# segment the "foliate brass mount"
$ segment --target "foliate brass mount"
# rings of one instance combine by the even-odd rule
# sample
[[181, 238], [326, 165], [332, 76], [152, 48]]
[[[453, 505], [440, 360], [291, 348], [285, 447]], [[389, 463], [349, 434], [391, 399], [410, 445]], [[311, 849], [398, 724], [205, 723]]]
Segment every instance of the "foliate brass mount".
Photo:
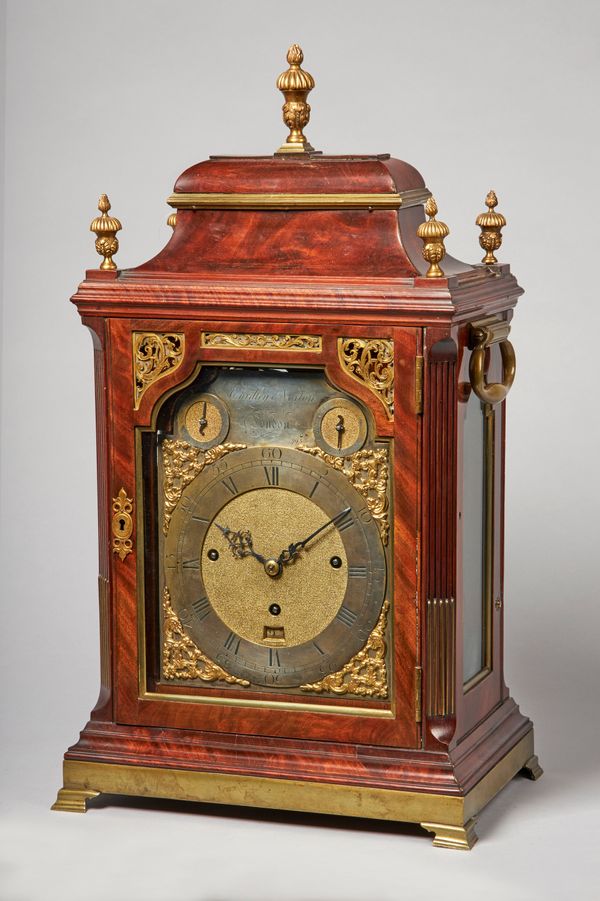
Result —
[[179, 501], [184, 490], [205, 467], [215, 462], [230, 452], [247, 448], [245, 444], [239, 444], [227, 443], [215, 446], [205, 451], [182, 440], [177, 439], [165, 439], [162, 444], [162, 449], [164, 473], [164, 512], [163, 529], [165, 536], [168, 532], [172, 514]]
[[132, 343], [134, 378], [134, 409], [139, 409], [141, 400], [148, 387], [158, 379], [171, 373], [183, 363], [185, 344], [185, 336], [181, 333], [161, 333], [133, 332]]
[[215, 347], [242, 350], [260, 348], [258, 349], [289, 351], [287, 350], [322, 352], [322, 337], [315, 335], [293, 334], [245, 333], [223, 333], [203, 332], [201, 336], [201, 347]]
[[394, 409], [394, 357], [393, 340], [387, 339], [355, 338], [343, 337], [338, 339], [338, 357], [341, 365], [350, 376], [360, 383], [367, 386], [383, 404], [389, 419], [393, 419]]
[[386, 600], [376, 625], [363, 648], [340, 670], [326, 676], [318, 682], [300, 685], [301, 691], [320, 693], [330, 692], [339, 695], [350, 694], [361, 697], [388, 698], [388, 692], [386, 658], [386, 643], [385, 638], [390, 601]]
[[[494, 405], [504, 400], [513, 384], [516, 372], [516, 355], [512, 344], [508, 339], [510, 324], [504, 320], [491, 317], [470, 323], [470, 336], [469, 345], [472, 351], [469, 363], [469, 375], [472, 388], [476, 395], [483, 403]], [[499, 383], [487, 383], [485, 373], [485, 360], [487, 348], [496, 343], [499, 343], [503, 366], [503, 380]]]
[[119, 220], [107, 215], [111, 207], [107, 194], [102, 194], [99, 199], [98, 206], [101, 216], [94, 218], [90, 225], [90, 230], [96, 234], [95, 248], [98, 254], [104, 258], [100, 266], [100, 270], [113, 270], [117, 268], [112, 258], [118, 251], [119, 244], [116, 234], [122, 227]]
[[481, 230], [479, 241], [481, 247], [486, 253], [481, 263], [488, 264], [492, 264], [497, 263], [497, 259], [494, 253], [501, 245], [502, 241], [501, 229], [506, 225], [506, 220], [503, 215], [495, 211], [498, 201], [495, 191], [491, 190], [487, 195], [485, 200], [488, 210], [477, 217], [476, 224]]
[[374, 450], [362, 450], [345, 457], [329, 454], [320, 448], [299, 445], [297, 449], [319, 458], [344, 475], [355, 489], [365, 498], [369, 511], [378, 524], [382, 543], [387, 547], [389, 536], [389, 514], [388, 480], [389, 470], [387, 449], [381, 448]]
[[133, 500], [127, 496], [124, 488], [120, 488], [118, 495], [113, 500], [112, 508], [113, 512], [112, 525], [113, 540], [112, 545], [113, 553], [117, 553], [122, 562], [132, 552], [133, 548], [131, 537], [133, 529], [133, 522], [131, 514], [133, 509]]
[[162, 677], [168, 680], [198, 679], [206, 682], [223, 681], [229, 684], [236, 684], [247, 688], [250, 683], [246, 680], [238, 678], [228, 673], [220, 666], [207, 657], [186, 634], [181, 621], [173, 609], [168, 589], [164, 587], [163, 600], [163, 634]]
[[284, 94], [285, 102], [282, 108], [283, 114], [283, 121], [290, 131], [284, 143], [276, 153], [306, 153], [314, 150], [302, 132], [308, 123], [310, 116], [310, 106], [307, 101], [308, 95], [315, 85], [313, 77], [300, 67], [304, 59], [302, 50], [298, 44], [294, 44], [288, 49], [287, 58], [289, 68], [277, 78], [277, 88]]
[[430, 196], [425, 205], [425, 212], [429, 218], [418, 227], [417, 234], [424, 242], [422, 253], [424, 260], [430, 264], [426, 274], [426, 278], [436, 278], [443, 277], [444, 273], [439, 264], [446, 254], [444, 239], [451, 232], [446, 224], [436, 219], [438, 208], [434, 198]]

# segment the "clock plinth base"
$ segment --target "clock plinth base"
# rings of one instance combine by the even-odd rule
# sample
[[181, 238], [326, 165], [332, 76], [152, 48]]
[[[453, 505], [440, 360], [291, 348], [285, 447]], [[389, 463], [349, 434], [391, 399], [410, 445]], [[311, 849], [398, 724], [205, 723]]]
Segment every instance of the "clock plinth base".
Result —
[[78, 788], [69, 788], [65, 786], [58, 791], [56, 802], [51, 807], [52, 810], [80, 813], [87, 813], [87, 802], [91, 799], [99, 796], [100, 792], [95, 790], [89, 790]]
[[[434, 846], [468, 851], [478, 839], [474, 830], [476, 814], [522, 769], [531, 774], [541, 772], [533, 751], [533, 730], [529, 729], [470, 790], [462, 794], [456, 782], [456, 794], [333, 782], [209, 771], [171, 766], [152, 766], [102, 762], [88, 759], [74, 759], [71, 751], [64, 763], [64, 784], [52, 809], [85, 813], [87, 801], [101, 793], [211, 803], [416, 823], [435, 834]], [[403, 779], [411, 785], [411, 776], [404, 765]]]
[[536, 781], [542, 776], [544, 771], [539, 764], [537, 756], [533, 755], [523, 766], [521, 772], [531, 780]]
[[476, 819], [472, 818], [462, 826], [455, 826], [436, 823], [428, 823], [422, 822], [420, 825], [425, 829], [435, 834], [433, 845], [437, 847], [441, 847], [456, 850], [471, 850], [477, 839], [475, 828]]

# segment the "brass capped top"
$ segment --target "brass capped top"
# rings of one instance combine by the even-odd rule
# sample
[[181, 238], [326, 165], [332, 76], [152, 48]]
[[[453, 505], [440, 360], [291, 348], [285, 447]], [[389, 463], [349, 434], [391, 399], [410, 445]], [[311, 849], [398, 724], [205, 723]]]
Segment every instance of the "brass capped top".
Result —
[[283, 121], [290, 131], [283, 145], [278, 149], [277, 153], [306, 153], [314, 150], [307, 140], [303, 133], [303, 128], [309, 123], [311, 107], [307, 102], [308, 93], [314, 88], [315, 83], [311, 74], [301, 68], [304, 57], [301, 47], [297, 44], [292, 44], [288, 50], [287, 57], [289, 68], [278, 77], [276, 84], [277, 88], [283, 93], [285, 102], [282, 108], [283, 114]]
[[111, 206], [107, 194], [101, 194], [98, 203], [98, 209], [101, 213], [100, 217], [94, 218], [90, 225], [90, 230], [96, 234], [95, 248], [98, 254], [104, 258], [99, 269], [106, 270], [113, 270], [117, 268], [112, 258], [116, 254], [119, 245], [115, 234], [122, 228], [120, 221], [114, 217], [107, 216]]

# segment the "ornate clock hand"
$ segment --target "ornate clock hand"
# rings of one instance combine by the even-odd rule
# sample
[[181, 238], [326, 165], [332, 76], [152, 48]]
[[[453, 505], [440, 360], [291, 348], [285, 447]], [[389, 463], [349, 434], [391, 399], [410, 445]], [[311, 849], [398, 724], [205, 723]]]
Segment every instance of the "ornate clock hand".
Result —
[[334, 517], [317, 529], [306, 538], [298, 542], [290, 544], [287, 549], [281, 552], [277, 561], [280, 565], [288, 563], [295, 559], [301, 549], [302, 549], [313, 539], [325, 529], [331, 525], [336, 524], [346, 516], [351, 511], [351, 507], [347, 507], [334, 516]]
[[208, 425], [208, 421], [206, 417], [207, 408], [207, 404], [206, 399], [203, 403], [202, 415], [198, 422], [199, 427], [199, 431], [200, 435], [203, 435], [207, 425]]
[[343, 415], [339, 414], [335, 428], [338, 434], [337, 442], [337, 446], [338, 450], [342, 448], [343, 433], [345, 432], [345, 424]]
[[247, 556], [252, 556], [260, 562], [264, 564], [268, 561], [264, 556], [254, 551], [251, 533], [247, 530], [234, 531], [217, 523], [214, 524], [221, 530], [229, 544], [231, 550], [234, 557], [241, 559]]

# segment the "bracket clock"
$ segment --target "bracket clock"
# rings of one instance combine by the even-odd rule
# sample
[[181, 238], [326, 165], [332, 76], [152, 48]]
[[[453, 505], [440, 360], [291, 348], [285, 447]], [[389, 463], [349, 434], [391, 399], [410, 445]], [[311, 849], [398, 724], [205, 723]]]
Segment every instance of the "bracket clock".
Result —
[[534, 754], [532, 725], [511, 699], [503, 679], [503, 530], [505, 399], [515, 374], [515, 356], [507, 334], [521, 287], [496, 254], [505, 222], [492, 191], [477, 222], [484, 260], [472, 266], [446, 256], [444, 241], [449, 232], [423, 179], [412, 166], [388, 156], [326, 156], [312, 149], [305, 136], [313, 78], [302, 67], [302, 51], [294, 44], [277, 85], [284, 95], [283, 117], [290, 134], [275, 155], [260, 157], [212, 157], [182, 173], [170, 198], [172, 237], [157, 257], [131, 270], [116, 269], [119, 228], [104, 194], [92, 226], [102, 264], [88, 273], [73, 299], [94, 340], [99, 514], [101, 692], [78, 742], [65, 753], [64, 782], [53, 809], [85, 812], [88, 800], [103, 792], [417, 822], [432, 833], [437, 846], [466, 849], [475, 843], [475, 814], [521, 769], [533, 779], [542, 774]]

